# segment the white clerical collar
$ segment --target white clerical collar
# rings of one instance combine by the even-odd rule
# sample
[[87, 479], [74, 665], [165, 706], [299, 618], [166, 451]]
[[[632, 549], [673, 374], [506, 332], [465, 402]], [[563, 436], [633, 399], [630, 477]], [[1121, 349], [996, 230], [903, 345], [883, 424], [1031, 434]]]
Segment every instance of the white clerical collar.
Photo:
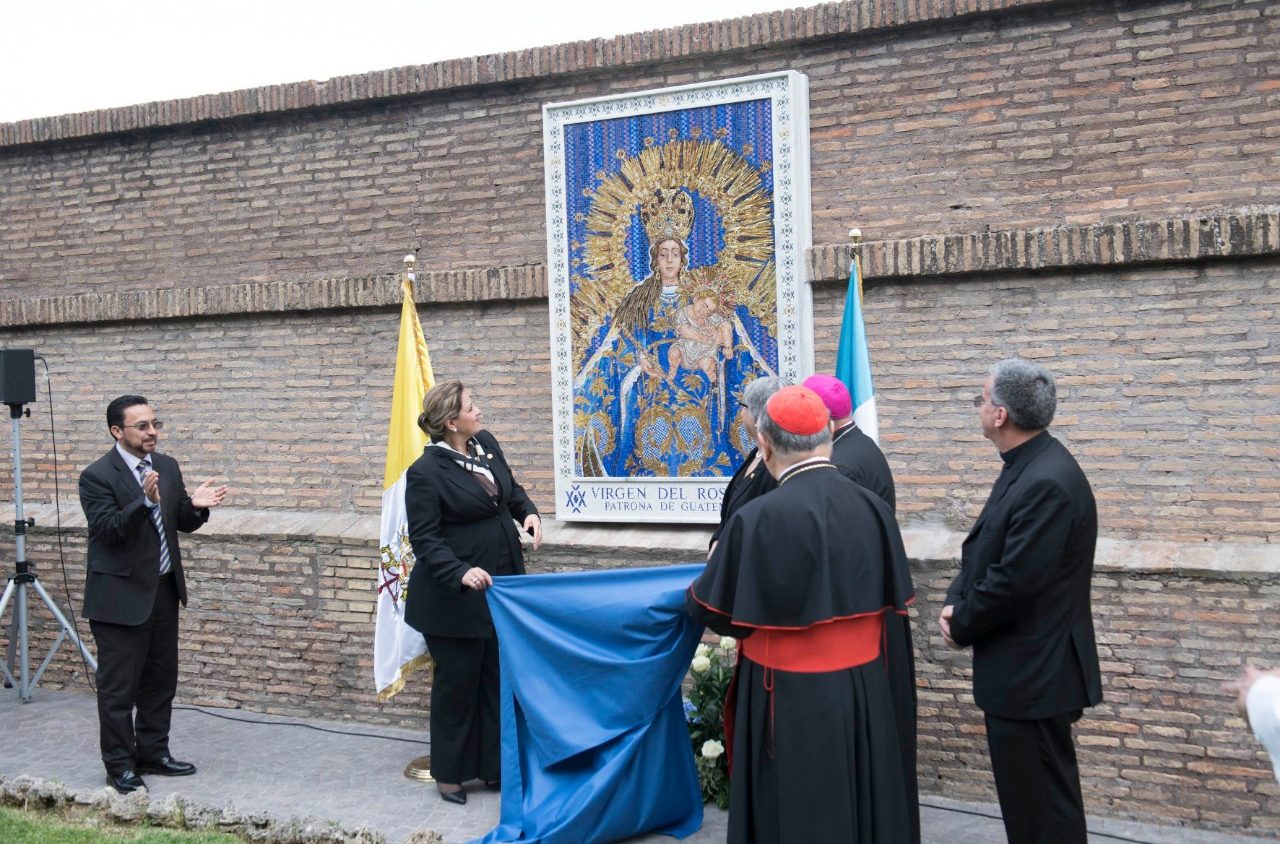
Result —
[[792, 477], [801, 473], [826, 466], [833, 467], [834, 465], [828, 457], [820, 456], [816, 456], [799, 461], [786, 468], [778, 478], [779, 486]]
[[853, 421], [850, 422], [836, 430], [833, 436], [833, 445], [846, 435], [851, 431], [856, 428], [856, 423]]

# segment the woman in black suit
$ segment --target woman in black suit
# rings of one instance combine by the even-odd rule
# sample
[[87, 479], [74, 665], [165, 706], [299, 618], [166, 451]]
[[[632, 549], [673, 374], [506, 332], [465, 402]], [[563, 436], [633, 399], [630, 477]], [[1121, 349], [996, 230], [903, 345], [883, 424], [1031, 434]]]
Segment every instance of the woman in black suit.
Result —
[[[732, 514], [744, 504], [776, 488], [777, 483], [764, 464], [757, 448], [752, 448], [726, 487], [722, 499], [720, 522], [713, 532], [709, 543], [708, 560], [717, 543], [720, 533]], [[775, 376], [755, 378], [743, 391], [743, 397], [741, 403], [743, 420], [751, 441], [756, 440], [756, 419], [765, 412], [765, 406], [772, 395], [789, 383], [783, 379]]]
[[532, 536], [535, 550], [541, 542], [540, 516], [522, 487], [515, 481], [495, 438], [481, 427], [481, 413], [460, 381], [440, 383], [427, 392], [418, 424], [433, 441], [407, 472], [405, 497], [409, 534], [416, 560], [408, 585], [406, 623], [424, 634], [434, 665], [430, 718], [432, 759], [431, 771], [443, 800], [464, 805], [467, 796], [461, 784], [476, 778], [495, 788], [500, 778], [499, 675], [498, 644], [483, 591], [493, 584], [492, 577], [526, 572], [515, 520]]

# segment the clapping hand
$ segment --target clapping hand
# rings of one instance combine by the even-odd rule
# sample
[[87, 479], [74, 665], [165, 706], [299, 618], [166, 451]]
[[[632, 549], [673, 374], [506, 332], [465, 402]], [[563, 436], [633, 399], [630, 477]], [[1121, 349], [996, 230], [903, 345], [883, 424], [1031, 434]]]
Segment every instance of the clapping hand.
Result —
[[210, 479], [201, 484], [191, 495], [191, 502], [195, 508], [200, 509], [216, 507], [222, 503], [228, 490], [226, 485], [215, 486], [215, 481]]
[[1242, 674], [1237, 680], [1224, 682], [1220, 685], [1222, 691], [1236, 696], [1236, 708], [1241, 715], [1248, 719], [1247, 704], [1249, 693], [1256, 681], [1260, 678], [1267, 675], [1280, 676], [1280, 669], [1275, 669], [1268, 671], [1263, 671], [1251, 666], [1246, 666]]
[[161, 501], [160, 493], [158, 484], [159, 476], [157, 472], [153, 471], [147, 471], [142, 479], [142, 490], [146, 499], [150, 501], [152, 505], [158, 505]]

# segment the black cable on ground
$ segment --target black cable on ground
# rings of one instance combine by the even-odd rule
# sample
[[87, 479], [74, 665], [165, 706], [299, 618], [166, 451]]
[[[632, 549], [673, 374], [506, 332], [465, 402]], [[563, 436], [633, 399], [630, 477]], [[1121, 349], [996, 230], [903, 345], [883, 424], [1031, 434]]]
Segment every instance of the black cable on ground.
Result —
[[172, 708], [196, 712], [217, 718], [244, 723], [268, 726], [286, 726], [299, 727], [327, 733], [362, 738], [371, 738], [417, 744], [428, 744], [423, 740], [413, 739], [391, 736], [361, 733], [328, 728], [302, 722], [267, 721], [238, 717], [208, 710], [199, 706], [182, 704], [175, 704]]
[[[53, 460], [53, 475], [55, 490], [54, 496], [56, 525], [55, 530], [68, 613], [72, 627], [83, 643], [84, 638], [81, 634], [70, 590], [62, 534], [62, 527], [60, 505], [59, 462], [56, 441], [56, 431], [54, 411], [54, 399], [49, 364], [43, 355], [35, 352], [34, 357], [40, 360], [44, 367], [46, 379], [50, 421], [50, 431]], [[89, 667], [83, 649], [77, 647], [85, 673], [85, 679], [91, 690], [96, 694], [96, 686], [94, 674]]]
[[[998, 814], [935, 804], [922, 800], [919, 805], [933, 809], [1002, 821], [1002, 816]], [[1136, 844], [1155, 844], [1144, 839], [1138, 839], [1116, 834], [1093, 830], [1088, 830], [1089, 838], [1100, 837]]]

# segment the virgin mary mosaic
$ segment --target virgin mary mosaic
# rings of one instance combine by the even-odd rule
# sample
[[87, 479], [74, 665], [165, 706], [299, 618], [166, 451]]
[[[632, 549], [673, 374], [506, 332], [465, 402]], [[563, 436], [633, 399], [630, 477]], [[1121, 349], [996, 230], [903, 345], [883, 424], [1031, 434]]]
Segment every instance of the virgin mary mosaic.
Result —
[[[780, 353], [775, 148], [777, 137], [776, 97], [766, 97], [566, 123], [562, 136], [563, 203], [550, 203], [548, 227], [564, 238], [568, 307], [559, 311], [569, 340], [556, 370], [569, 379], [572, 427], [572, 477], [579, 479], [728, 479], [753, 446], [742, 417], [742, 391], [755, 378], [780, 372]], [[553, 293], [553, 335], [558, 324]]]

